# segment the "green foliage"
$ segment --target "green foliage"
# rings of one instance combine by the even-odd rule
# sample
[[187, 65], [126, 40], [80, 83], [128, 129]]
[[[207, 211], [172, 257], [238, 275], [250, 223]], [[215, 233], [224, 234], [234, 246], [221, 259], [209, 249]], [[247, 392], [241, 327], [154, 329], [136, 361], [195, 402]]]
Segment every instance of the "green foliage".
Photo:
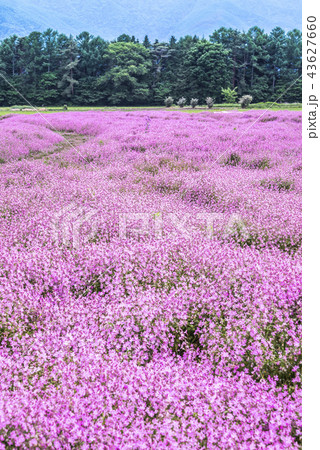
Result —
[[202, 40], [192, 46], [185, 56], [186, 82], [187, 92], [194, 95], [199, 99], [201, 103], [204, 103], [205, 98], [212, 95], [219, 100], [221, 99], [221, 88], [230, 82], [230, 62], [228, 56], [229, 52], [223, 48], [222, 44], [215, 44]]
[[262, 158], [253, 160], [245, 164], [248, 168], [253, 169], [259, 169], [263, 170], [268, 169], [272, 167], [272, 164], [269, 158], [265, 157]]
[[116, 40], [116, 42], [123, 42], [127, 43], [131, 42], [135, 42], [135, 40], [134, 36], [132, 37], [128, 36], [130, 35], [125, 34], [121, 34]]
[[71, 38], [66, 41], [61, 53], [61, 73], [62, 77], [58, 84], [58, 88], [63, 88], [62, 95], [65, 97], [70, 97], [74, 95], [74, 90], [75, 86], [79, 83], [75, 76], [77, 73], [77, 66], [79, 62], [77, 51], [78, 53], [77, 46], [75, 39]]
[[225, 165], [236, 166], [240, 163], [241, 159], [241, 157], [236, 153], [231, 153], [227, 158], [225, 162]]
[[221, 90], [222, 96], [224, 100], [225, 103], [235, 103], [236, 100], [238, 95], [236, 91], [237, 89], [238, 88], [232, 89], [228, 87], [229, 88], [224, 89], [223, 87]]
[[54, 105], [56, 101], [57, 97], [59, 97], [58, 82], [58, 77], [55, 73], [49, 72], [45, 72], [41, 77], [39, 81], [39, 87], [36, 98], [37, 98], [37, 103], [43, 105], [41, 104], [48, 105]]
[[113, 105], [128, 104], [141, 104], [146, 103], [150, 92], [147, 81], [149, 68], [151, 68], [150, 53], [143, 45], [135, 43], [121, 41], [109, 45], [105, 54], [105, 58], [107, 63], [107, 73], [100, 78], [100, 84], [106, 88], [108, 101]]
[[260, 184], [264, 187], [271, 190], [278, 190], [279, 192], [284, 191], [289, 191], [294, 189], [294, 181], [290, 179], [285, 179], [280, 177], [276, 177], [276, 178], [269, 179], [265, 179], [261, 180]]
[[151, 47], [151, 43], [148, 36], [146, 35], [143, 42], [143, 46], [148, 49], [152, 48]]
[[[0, 77], [0, 105], [20, 104], [22, 100], [17, 91], [22, 92], [33, 105], [63, 105], [66, 101], [71, 105], [162, 105], [164, 98], [171, 96], [177, 99], [194, 97], [199, 99], [200, 104], [204, 104], [209, 96], [217, 103], [225, 102], [233, 104], [238, 96], [250, 95], [258, 102], [272, 101], [287, 102], [301, 102], [302, 85], [300, 77], [302, 70], [301, 58], [302, 36], [300, 31], [296, 29], [286, 32], [278, 26], [268, 34], [258, 27], [252, 27], [246, 32], [223, 27], [213, 32], [208, 40], [192, 36], [184, 36], [178, 40], [172, 35], [168, 42], [150, 41], [146, 35], [141, 45], [134, 36], [122, 34], [114, 41], [110, 43], [85, 31], [75, 37], [67, 36], [49, 28], [43, 32], [33, 32], [23, 37], [13, 35], [0, 41], [0, 73], [4, 75], [11, 85]], [[179, 106], [184, 106], [182, 101]]]
[[98, 79], [92, 76], [88, 76], [80, 79], [77, 88], [73, 97], [73, 103], [80, 105], [82, 104], [87, 105], [101, 105], [105, 104], [106, 100], [106, 95], [105, 88], [100, 84]]

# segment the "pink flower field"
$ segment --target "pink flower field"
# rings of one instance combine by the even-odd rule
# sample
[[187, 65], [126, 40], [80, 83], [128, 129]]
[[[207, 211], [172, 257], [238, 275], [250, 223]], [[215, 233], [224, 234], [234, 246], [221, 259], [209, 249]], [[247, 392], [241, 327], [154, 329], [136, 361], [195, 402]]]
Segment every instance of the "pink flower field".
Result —
[[301, 112], [273, 112], [190, 113], [163, 111], [59, 112], [48, 115], [13, 116], [0, 120], [0, 449], [20, 448], [95, 449], [301, 449]]

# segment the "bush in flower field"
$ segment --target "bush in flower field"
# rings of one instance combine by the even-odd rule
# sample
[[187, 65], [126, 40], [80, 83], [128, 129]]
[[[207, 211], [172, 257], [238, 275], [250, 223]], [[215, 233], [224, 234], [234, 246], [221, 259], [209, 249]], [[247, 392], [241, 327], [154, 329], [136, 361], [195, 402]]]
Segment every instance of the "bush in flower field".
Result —
[[186, 102], [186, 98], [182, 97], [178, 100], [178, 101], [177, 103], [180, 108], [183, 108], [185, 106]]
[[172, 97], [170, 96], [168, 97], [166, 97], [164, 103], [166, 107], [170, 107], [172, 106], [174, 101]]
[[252, 102], [252, 98], [253, 99], [251, 95], [245, 95], [240, 98], [239, 103], [242, 109], [243, 108], [247, 108], [250, 104]]
[[212, 97], [207, 97], [206, 100], [206, 104], [209, 110], [210, 109], [213, 107], [214, 103], [214, 101]]
[[[0, 155], [4, 162], [0, 166], [0, 448], [103, 448], [244, 449], [254, 448], [301, 449], [301, 112], [268, 112], [261, 121], [259, 111], [190, 114], [166, 111], [103, 111], [56, 113], [47, 116], [49, 123], [37, 115], [7, 117], [1, 122]], [[65, 133], [72, 146], [63, 145]]]
[[192, 98], [190, 101], [190, 105], [192, 108], [196, 108], [196, 107], [198, 104], [198, 99], [196, 98]]
[[232, 90], [229, 86], [228, 88], [222, 88], [221, 91], [223, 97], [225, 102], [228, 103], [235, 103], [236, 100], [238, 95], [236, 91], [237, 91], [237, 87], [233, 89]]

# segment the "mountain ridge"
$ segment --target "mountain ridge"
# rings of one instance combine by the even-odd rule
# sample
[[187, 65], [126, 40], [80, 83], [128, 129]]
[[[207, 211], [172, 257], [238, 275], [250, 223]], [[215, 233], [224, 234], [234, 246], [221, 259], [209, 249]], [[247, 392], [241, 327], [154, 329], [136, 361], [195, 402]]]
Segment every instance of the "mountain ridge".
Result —
[[90, 4], [82, 0], [57, 0], [53, 2], [48, 0], [37, 0], [36, 6], [33, 0], [1, 0], [0, 11], [0, 40], [12, 34], [25, 35], [33, 31], [43, 31], [48, 28], [52, 28], [67, 34], [76, 35], [83, 31], [111, 40], [123, 33], [134, 35], [141, 40], [146, 34], [152, 39], [168, 40], [172, 34], [178, 38], [187, 35], [209, 36], [213, 31], [223, 26], [245, 30], [256, 25], [268, 32], [278, 25], [287, 31], [294, 28], [301, 29], [301, 4], [297, 1], [283, 0], [280, 5], [277, 0], [264, 0], [258, 3], [254, 0], [244, 0], [240, 3], [236, 0], [167, 0], [137, 0], [133, 2], [129, 0], [91, 0]]

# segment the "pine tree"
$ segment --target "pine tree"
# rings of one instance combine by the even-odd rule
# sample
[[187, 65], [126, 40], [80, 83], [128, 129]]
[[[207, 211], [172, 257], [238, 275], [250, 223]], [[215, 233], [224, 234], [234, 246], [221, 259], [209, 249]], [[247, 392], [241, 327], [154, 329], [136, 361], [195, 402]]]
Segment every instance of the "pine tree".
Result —
[[147, 35], [144, 38], [143, 42], [143, 46], [148, 49], [152, 48], [151, 47], [151, 43]]
[[71, 36], [67, 42], [65, 47], [61, 50], [61, 69], [62, 77], [58, 85], [59, 88], [63, 88], [62, 95], [71, 98], [74, 94], [74, 87], [79, 83], [75, 77], [77, 71], [77, 67], [79, 62], [78, 54], [78, 50], [76, 42]]

